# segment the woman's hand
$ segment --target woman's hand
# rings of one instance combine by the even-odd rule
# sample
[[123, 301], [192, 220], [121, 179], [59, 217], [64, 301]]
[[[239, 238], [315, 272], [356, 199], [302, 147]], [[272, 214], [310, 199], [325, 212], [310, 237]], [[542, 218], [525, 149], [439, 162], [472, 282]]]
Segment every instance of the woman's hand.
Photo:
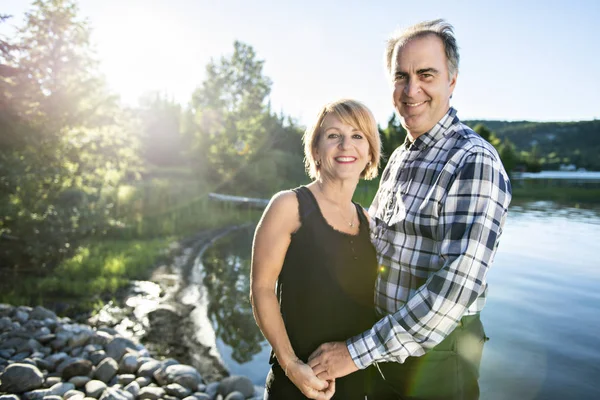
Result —
[[314, 373], [311, 367], [301, 361], [302, 360], [297, 359], [294, 361], [289, 363], [284, 370], [287, 376], [302, 393], [307, 397], [311, 399], [322, 400], [329, 400], [335, 394], [335, 380], [327, 381], [318, 378]]

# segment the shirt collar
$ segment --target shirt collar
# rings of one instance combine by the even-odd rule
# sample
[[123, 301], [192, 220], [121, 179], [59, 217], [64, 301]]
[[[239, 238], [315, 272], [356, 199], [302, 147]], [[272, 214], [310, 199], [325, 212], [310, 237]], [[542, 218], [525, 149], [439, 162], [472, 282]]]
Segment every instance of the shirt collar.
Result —
[[450, 107], [446, 114], [441, 118], [431, 130], [419, 136], [414, 142], [410, 142], [408, 134], [406, 137], [404, 145], [411, 150], [423, 150], [431, 146], [444, 136], [445, 132], [454, 124], [459, 121], [456, 116], [457, 112], [453, 107]]

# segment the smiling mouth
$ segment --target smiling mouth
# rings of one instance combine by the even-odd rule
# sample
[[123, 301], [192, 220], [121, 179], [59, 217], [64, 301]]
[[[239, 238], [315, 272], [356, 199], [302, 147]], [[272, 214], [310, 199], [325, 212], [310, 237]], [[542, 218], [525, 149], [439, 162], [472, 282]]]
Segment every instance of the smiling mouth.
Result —
[[409, 107], [416, 107], [421, 105], [425, 103], [427, 101], [421, 101], [423, 102], [413, 103], [403, 102], [403, 104]]
[[345, 163], [357, 161], [355, 157], [343, 156], [341, 157], [337, 157], [334, 159], [338, 162]]

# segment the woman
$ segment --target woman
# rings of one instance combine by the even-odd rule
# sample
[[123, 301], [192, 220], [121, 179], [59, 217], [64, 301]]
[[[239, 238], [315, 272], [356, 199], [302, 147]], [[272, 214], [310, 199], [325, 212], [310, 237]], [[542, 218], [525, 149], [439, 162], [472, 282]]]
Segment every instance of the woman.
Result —
[[319, 379], [306, 363], [308, 357], [321, 343], [345, 339], [370, 328], [376, 320], [373, 301], [376, 266], [375, 251], [369, 240], [368, 219], [362, 208], [351, 200], [360, 178], [371, 179], [377, 175], [380, 156], [380, 141], [376, 123], [370, 111], [358, 101], [344, 99], [325, 105], [320, 112], [314, 127], [308, 129], [303, 137], [307, 172], [314, 181], [306, 186], [276, 194], [271, 200], [256, 229], [253, 247], [251, 281], [251, 299], [256, 322], [273, 349], [271, 359], [272, 367], [267, 378], [265, 399], [352, 399], [365, 399], [367, 370], [359, 371], [332, 383]]

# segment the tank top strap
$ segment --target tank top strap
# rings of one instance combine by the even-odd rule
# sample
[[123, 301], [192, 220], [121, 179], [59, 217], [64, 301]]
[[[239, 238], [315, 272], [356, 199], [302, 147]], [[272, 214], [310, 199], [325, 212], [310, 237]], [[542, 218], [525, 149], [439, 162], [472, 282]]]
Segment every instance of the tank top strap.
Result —
[[317, 209], [317, 205], [309, 189], [305, 186], [301, 186], [291, 190], [296, 194], [299, 204], [299, 210], [300, 220], [302, 224], [309, 215], [313, 213]]
[[363, 227], [369, 227], [369, 222], [365, 214], [361, 205], [355, 202], [353, 202], [357, 210], [358, 216], [360, 223], [361, 229], [361, 231]]

